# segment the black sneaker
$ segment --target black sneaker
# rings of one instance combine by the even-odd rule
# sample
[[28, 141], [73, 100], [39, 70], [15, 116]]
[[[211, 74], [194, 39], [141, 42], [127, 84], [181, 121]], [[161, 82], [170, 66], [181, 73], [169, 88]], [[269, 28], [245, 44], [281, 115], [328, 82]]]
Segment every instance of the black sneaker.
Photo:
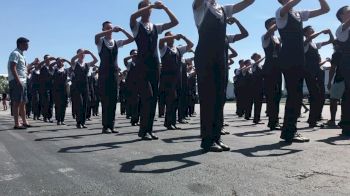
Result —
[[293, 136], [292, 142], [301, 143], [309, 142], [310, 140], [310, 139], [303, 136], [299, 133], [295, 133], [294, 138]]

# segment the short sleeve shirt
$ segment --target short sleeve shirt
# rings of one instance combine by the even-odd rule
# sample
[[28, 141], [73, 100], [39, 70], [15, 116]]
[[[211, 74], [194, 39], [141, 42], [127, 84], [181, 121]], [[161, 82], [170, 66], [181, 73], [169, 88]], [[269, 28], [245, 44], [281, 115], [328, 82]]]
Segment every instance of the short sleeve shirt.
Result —
[[[276, 22], [278, 29], [283, 29], [287, 24], [289, 15], [287, 13], [286, 15], [282, 17], [280, 13], [282, 8], [282, 7], [278, 9], [276, 13]], [[309, 11], [290, 11], [291, 15], [300, 22], [308, 21], [310, 13]]]
[[16, 68], [19, 78], [22, 83], [26, 83], [27, 75], [27, 66], [26, 62], [25, 57], [23, 54], [23, 52], [18, 49], [15, 49], [10, 55], [8, 63], [8, 80], [10, 81], [15, 80], [14, 74], [12, 73], [11, 68], [11, 64], [14, 63], [16, 64]]
[[135, 38], [136, 37], [137, 37], [139, 30], [140, 25], [143, 25], [148, 31], [148, 33], [151, 33], [153, 31], [153, 27], [155, 27], [157, 31], [158, 34], [162, 34], [163, 32], [163, 26], [164, 25], [160, 24], [153, 25], [153, 23], [146, 23], [148, 24], [142, 23], [141, 21], [139, 22], [133, 27], [132, 32]]

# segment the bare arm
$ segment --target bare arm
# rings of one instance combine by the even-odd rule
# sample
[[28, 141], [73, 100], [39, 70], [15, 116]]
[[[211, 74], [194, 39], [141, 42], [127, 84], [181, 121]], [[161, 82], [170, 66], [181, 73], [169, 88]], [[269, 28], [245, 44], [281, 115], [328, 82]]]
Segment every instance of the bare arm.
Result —
[[178, 25], [179, 23], [176, 17], [173, 13], [173, 12], [168, 9], [169, 8], [164, 5], [164, 4], [160, 2], [156, 2], [155, 4], [155, 8], [158, 9], [162, 9], [166, 12], [170, 19], [170, 22], [168, 23], [163, 24], [162, 26], [162, 30], [164, 31], [172, 28]]
[[187, 51], [187, 52], [191, 51], [194, 45], [192, 41], [191, 41], [186, 37], [183, 35], [181, 34], [179, 35], [181, 40], [182, 38], [186, 43], [187, 47], [186, 45]]
[[244, 0], [236, 4], [232, 5], [233, 13], [234, 14], [240, 12], [245, 9], [251, 5], [256, 1], [254, 0]]
[[137, 19], [139, 18], [146, 13], [151, 9], [154, 8], [154, 5], [151, 5], [147, 6], [137, 11], [133, 14], [131, 15], [130, 20], [130, 25], [131, 29], [135, 29], [133, 28], [135, 27], [137, 23]]
[[163, 38], [162, 37], [159, 41], [159, 48], [161, 49], [165, 47], [165, 43], [166, 43], [174, 39], [178, 39], [176, 38], [180, 35], [175, 35], [171, 36], [167, 36]]
[[130, 61], [133, 57], [134, 56], [129, 56], [125, 58], [124, 59], [124, 64], [126, 68], [128, 65], [129, 59]]
[[95, 44], [98, 45], [101, 39], [101, 38], [106, 36], [115, 30], [113, 29], [105, 31], [104, 31], [95, 35]]
[[321, 43], [322, 46], [325, 46], [333, 43], [335, 39], [334, 40], [334, 36], [331, 31], [331, 30], [328, 29], [325, 33], [329, 34], [329, 38], [330, 37], [328, 41], [324, 42]]
[[280, 12], [280, 16], [283, 17], [287, 15], [291, 9], [298, 5], [301, 1], [302, 0], [289, 0], [288, 3], [285, 4], [282, 8]]
[[321, 8], [316, 10], [310, 11], [310, 13], [309, 18], [313, 18], [327, 13], [330, 11], [330, 8], [327, 2], [325, 1], [327, 0], [319, 0], [321, 7]]
[[270, 27], [264, 36], [264, 40], [268, 40], [277, 30], [278, 29], [276, 24], [274, 24], [271, 28]]
[[236, 23], [241, 33], [239, 34], [237, 34], [234, 36], [235, 40], [233, 41], [239, 41], [249, 36], [249, 33], [248, 32], [241, 24], [236, 18], [232, 17], [228, 19], [228, 23], [231, 24], [232, 24]]
[[86, 64], [89, 65], [91, 67], [95, 66], [95, 65], [98, 61], [98, 60], [94, 54], [90, 51], [89, 50], [85, 50], [84, 53], [89, 55], [94, 59], [90, 62]]
[[228, 48], [231, 53], [228, 58], [230, 59], [234, 58], [238, 56], [238, 53], [235, 51], [237, 50], [235, 50], [231, 47], [229, 46]]
[[123, 40], [123, 45], [127, 45], [133, 42], [134, 41], [134, 37], [128, 32], [124, 29], [121, 28], [120, 32], [122, 32], [125, 36], [126, 34], [127, 39]]

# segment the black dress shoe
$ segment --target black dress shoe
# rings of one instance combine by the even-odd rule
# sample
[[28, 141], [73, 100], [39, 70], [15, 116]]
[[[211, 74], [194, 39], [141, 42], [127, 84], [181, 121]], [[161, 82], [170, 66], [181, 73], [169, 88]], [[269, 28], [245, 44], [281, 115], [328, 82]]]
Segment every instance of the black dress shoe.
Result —
[[179, 122], [178, 120], [178, 123], [183, 124], [188, 124], [188, 122], [184, 120], [180, 120]]
[[308, 142], [311, 140], [307, 138], [302, 136], [300, 133], [295, 133], [295, 134], [292, 140], [293, 142], [300, 143]]
[[102, 130], [102, 134], [110, 134], [111, 133], [107, 128], [103, 128]]
[[222, 146], [221, 148], [218, 144], [214, 143], [211, 145], [211, 146], [203, 148], [204, 152], [223, 152]]
[[57, 120], [57, 125], [61, 125], [62, 124], [58, 121]]
[[152, 138], [149, 134], [146, 134], [140, 138], [143, 140], [146, 141], [151, 141], [152, 139]]
[[181, 128], [176, 126], [177, 125], [172, 125], [172, 127], [176, 130], [181, 130]]
[[24, 126], [14, 126], [13, 130], [14, 129], [17, 130], [21, 130], [28, 129]]
[[230, 147], [225, 144], [220, 140], [215, 143], [221, 147], [223, 151], [230, 151]]
[[120, 133], [114, 129], [111, 129], [111, 132], [114, 133]]
[[61, 125], [67, 125], [63, 122], [61, 122]]
[[83, 124], [80, 126], [85, 129], [87, 128], [87, 126]]
[[166, 130], [176, 130], [171, 126], [164, 126], [168, 129]]
[[79, 124], [78, 124], [75, 126], [79, 129], [81, 129], [83, 127]]
[[311, 123], [310, 125], [309, 123], [309, 128], [316, 128], [314, 127], [324, 128], [324, 124], [315, 123]]
[[224, 124], [222, 125], [226, 127], [230, 125], [226, 123], [224, 123]]
[[23, 127], [28, 128], [32, 128], [32, 126], [28, 124], [23, 124]]
[[154, 135], [153, 133], [149, 133], [149, 134], [153, 140], [158, 140], [159, 139], [158, 136]]
[[49, 123], [53, 123], [53, 120], [49, 119], [48, 121]]
[[43, 120], [46, 124], [47, 120], [45, 117]]
[[138, 126], [138, 124], [134, 122], [132, 122], [131, 125], [134, 126]]

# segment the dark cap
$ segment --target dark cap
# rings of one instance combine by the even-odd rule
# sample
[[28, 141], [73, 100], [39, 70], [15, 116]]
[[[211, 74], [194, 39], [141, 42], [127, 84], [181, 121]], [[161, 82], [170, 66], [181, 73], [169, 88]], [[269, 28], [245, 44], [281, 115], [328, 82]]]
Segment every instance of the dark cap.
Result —
[[17, 45], [20, 44], [24, 43], [28, 43], [29, 41], [27, 38], [21, 37], [17, 39]]

